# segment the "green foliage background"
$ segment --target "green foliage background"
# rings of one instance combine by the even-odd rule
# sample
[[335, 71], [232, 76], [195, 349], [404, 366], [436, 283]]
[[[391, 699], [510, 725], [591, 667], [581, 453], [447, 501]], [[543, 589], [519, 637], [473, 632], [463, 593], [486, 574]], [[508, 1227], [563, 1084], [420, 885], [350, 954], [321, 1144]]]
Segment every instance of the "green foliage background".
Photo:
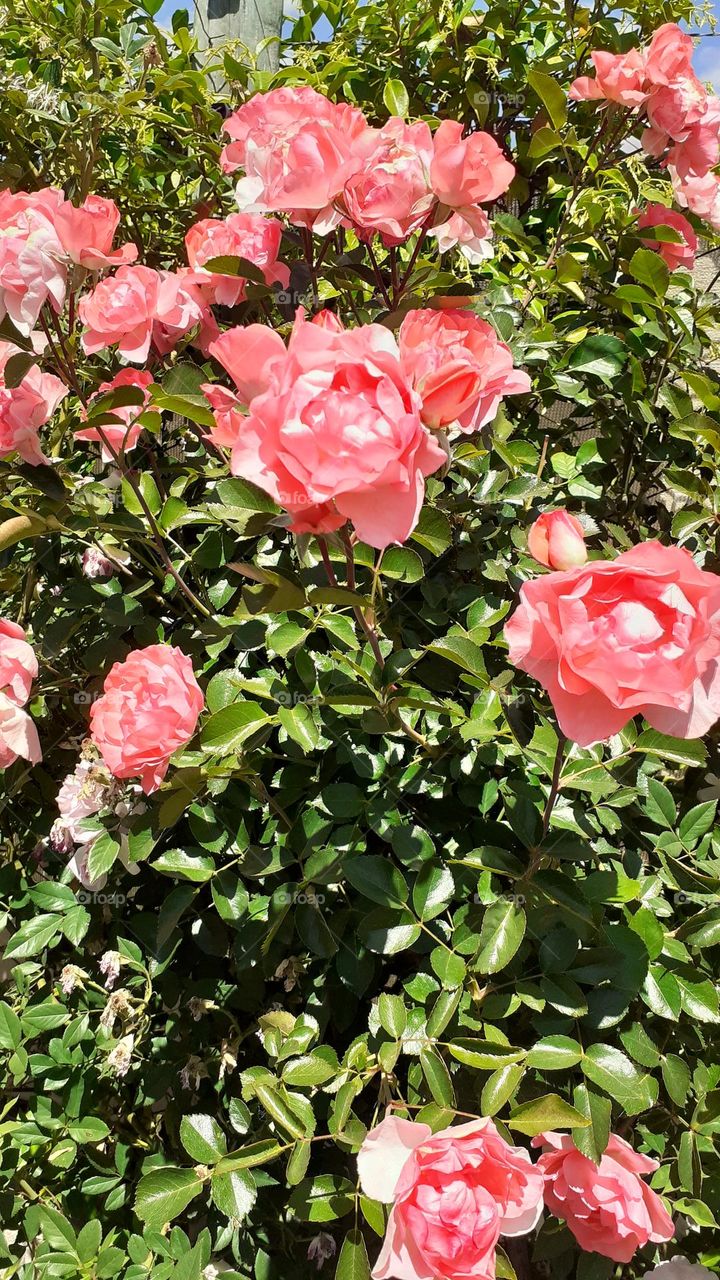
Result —
[[[45, 760], [30, 772], [19, 762], [3, 775], [0, 919], [6, 944], [0, 1012], [0, 1244], [9, 1276], [194, 1280], [210, 1262], [255, 1280], [314, 1275], [306, 1245], [323, 1230], [338, 1244], [337, 1280], [363, 1280], [378, 1251], [384, 1213], [357, 1193], [355, 1152], [388, 1102], [407, 1103], [437, 1128], [457, 1111], [495, 1115], [518, 1142], [550, 1126], [572, 1129], [580, 1150], [599, 1159], [610, 1127], [662, 1162], [653, 1182], [689, 1229], [681, 1251], [717, 1267], [720, 1200], [717, 946], [720, 942], [717, 732], [702, 742], [678, 742], [633, 724], [609, 746], [568, 752], [551, 821], [543, 822], [559, 742], [546, 700], [507, 664], [501, 629], [521, 581], [534, 572], [524, 533], [539, 510], [560, 504], [586, 514], [593, 552], [610, 555], [648, 536], [677, 541], [718, 568], [720, 388], [714, 364], [719, 304], [637, 241], [631, 219], [638, 202], [668, 196], [667, 179], [627, 142], [632, 123], [585, 106], [566, 109], [566, 90], [593, 48], [628, 48], [667, 19], [693, 18], [692, 5], [497, 3], [303, 3], [276, 75], [258, 72], [238, 47], [223, 55], [229, 98], [240, 102], [250, 88], [305, 81], [384, 120], [389, 111], [477, 122], [511, 147], [519, 170], [506, 207], [495, 215], [496, 258], [479, 270], [423, 251], [412, 266], [407, 303], [455, 293], [492, 322], [533, 377], [533, 395], [508, 403], [491, 430], [458, 446], [448, 476], [431, 478], [422, 520], [410, 542], [376, 562], [360, 547], [354, 588], [339, 547], [330, 551], [341, 587], [329, 588], [314, 543], [286, 535], [269, 500], [228, 472], [192, 429], [210, 421], [198, 385], [208, 377], [184, 351], [162, 373], [163, 430], [145, 454], [138, 481], [171, 562], [204, 604], [197, 612], [167, 573], [133, 489], [107, 490], [86, 449], [71, 446], [80, 406], [70, 399], [56, 420], [52, 469], [0, 462], [3, 614], [30, 627], [42, 668], [34, 704]], [[0, 25], [0, 186], [62, 185], [74, 199], [92, 190], [114, 198], [150, 266], [183, 262], [182, 236], [199, 216], [233, 210], [231, 184], [219, 174], [219, 107], [181, 14], [171, 34], [153, 25], [158, 0], [12, 0]], [[137, 875], [122, 868], [111, 814], [93, 866], [110, 874], [104, 894], [83, 894], [47, 843], [59, 783], [76, 763], [91, 699], [114, 659], [164, 638], [191, 655], [211, 713], [129, 838]], [[548, 1217], [532, 1252], [516, 1244], [502, 1274], [602, 1280], [616, 1271], [596, 1255], [581, 1257], [567, 1231]], [[349, 322], [389, 317], [361, 249], [326, 255], [318, 290]], [[97, 959], [118, 949], [128, 1004], [111, 1035], [98, 1026], [107, 999]], [[84, 578], [79, 555], [101, 535], [125, 551], [127, 572], [104, 583]], [[259, 285], [235, 316], [289, 326], [293, 309]], [[352, 619], [358, 599], [373, 598], [386, 664], [381, 672]], [[297, 234], [288, 230], [283, 252], [298, 292], [310, 287]], [[135, 1035], [132, 1068], [116, 1078], [107, 1055], [123, 1034]], [[90, 976], [66, 997], [57, 979], [69, 962]], [[89, 388], [113, 369], [99, 359], [79, 365]], [[311, 38], [321, 16], [333, 31], [322, 45]], [[653, 1251], [621, 1273], [641, 1277]]]

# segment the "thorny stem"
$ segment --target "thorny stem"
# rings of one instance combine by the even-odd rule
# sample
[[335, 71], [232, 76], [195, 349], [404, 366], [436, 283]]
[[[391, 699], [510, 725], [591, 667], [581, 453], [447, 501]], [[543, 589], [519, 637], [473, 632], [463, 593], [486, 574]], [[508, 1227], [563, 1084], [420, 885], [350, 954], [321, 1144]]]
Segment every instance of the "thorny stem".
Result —
[[[384, 668], [384, 659], [379, 644], [377, 633], [360, 606], [355, 606], [354, 611], [355, 618], [362, 629], [369, 643], [379, 668]], [[345, 532], [340, 535], [346, 550], [348, 588], [352, 591], [356, 591], [356, 581], [354, 557], [354, 550], [348, 534]]]
[[543, 814], [542, 825], [542, 840], [544, 840], [548, 832], [551, 818], [560, 788], [560, 780], [566, 740], [561, 734], [558, 739], [558, 743], [553, 770], [550, 790]]

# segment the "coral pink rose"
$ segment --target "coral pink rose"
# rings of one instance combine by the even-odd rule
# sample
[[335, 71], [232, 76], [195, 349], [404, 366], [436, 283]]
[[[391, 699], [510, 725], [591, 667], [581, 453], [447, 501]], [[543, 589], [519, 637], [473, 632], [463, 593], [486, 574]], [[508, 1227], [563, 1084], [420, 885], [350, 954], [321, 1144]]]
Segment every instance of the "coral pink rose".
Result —
[[527, 393], [530, 389], [530, 379], [526, 373], [513, 367], [513, 358], [509, 348], [498, 339], [492, 327], [469, 310], [455, 309], [409, 311], [398, 332], [402, 369], [421, 397], [423, 421], [432, 428], [443, 428], [454, 424], [464, 432], [476, 431], [495, 416], [502, 399], [506, 394]]
[[580, 522], [575, 516], [563, 509], [556, 509], [540, 515], [530, 528], [528, 535], [528, 548], [532, 556], [541, 564], [554, 570], [564, 571], [585, 564], [587, 560], [584, 531]]
[[373, 137], [363, 113], [353, 106], [336, 104], [307, 86], [295, 88], [282, 88], [255, 95], [226, 121], [224, 129], [232, 140], [221, 154], [221, 165], [226, 174], [242, 167], [246, 172], [236, 188], [240, 211], [259, 213], [284, 212], [294, 222], [324, 232], [337, 225], [341, 215], [333, 208], [347, 178], [362, 165], [364, 139]]
[[0, 459], [16, 453], [31, 465], [40, 465], [49, 461], [41, 449], [38, 433], [40, 428], [52, 417], [60, 403], [68, 393], [68, 389], [62, 381], [53, 375], [45, 373], [36, 365], [31, 365], [17, 386], [11, 387], [5, 385], [3, 374], [8, 361], [12, 356], [21, 354], [20, 349], [9, 343], [0, 342]]
[[647, 98], [645, 64], [645, 57], [639, 49], [632, 49], [627, 54], [615, 55], [605, 51], [594, 51], [591, 56], [596, 73], [595, 77], [579, 77], [572, 84], [569, 91], [570, 98], [575, 100], [602, 99], [618, 103], [628, 108], [638, 108]]
[[[135, 448], [143, 428], [138, 419], [145, 411], [150, 401], [149, 388], [153, 381], [151, 372], [127, 368], [122, 370], [109, 381], [102, 383], [87, 404], [92, 407], [93, 400], [123, 388], [133, 388], [143, 396], [140, 403], [118, 404], [104, 414], [100, 429], [92, 426], [75, 431], [75, 439], [100, 443], [102, 460], [106, 462], [113, 460], [113, 454], [104, 441], [108, 440], [115, 452], [128, 452]], [[83, 416], [87, 419], [87, 410], [83, 410]]]
[[502, 150], [489, 134], [479, 131], [464, 137], [462, 123], [444, 120], [434, 134], [430, 176], [432, 188], [441, 204], [456, 209], [494, 201], [507, 190], [515, 175], [515, 168], [504, 156]]
[[190, 330], [198, 328], [197, 345], [205, 352], [218, 331], [208, 305], [192, 281], [184, 279], [182, 272], [159, 271], [140, 265], [121, 267], [117, 272], [98, 283], [92, 292], [80, 299], [79, 316], [86, 329], [81, 340], [87, 355], [117, 344], [119, 353], [128, 361], [142, 364], [147, 358], [152, 344], [160, 354], [168, 354]]
[[492, 233], [487, 215], [481, 208], [464, 207], [461, 211], [452, 212], [451, 217], [430, 229], [429, 235], [437, 239], [439, 253], [444, 253], [458, 245], [464, 257], [473, 265], [479, 265], [493, 255], [491, 240]]
[[208, 260], [219, 257], [240, 257], [252, 263], [260, 269], [267, 284], [278, 283], [286, 287], [290, 279], [289, 267], [277, 261], [282, 235], [282, 226], [277, 220], [254, 214], [239, 213], [224, 219], [205, 218], [192, 226], [184, 239], [193, 282], [200, 286], [205, 298], [222, 306], [234, 306], [245, 297], [247, 281], [241, 277], [205, 270], [204, 265]]
[[682, 241], [677, 243], [661, 241], [655, 241], [641, 237], [643, 243], [659, 252], [669, 269], [673, 271], [681, 267], [692, 270], [694, 264], [697, 247], [697, 237], [691, 225], [683, 215], [660, 204], [650, 203], [639, 215], [637, 223], [639, 231], [652, 226], [669, 227], [682, 235]]
[[544, 575], [522, 586], [519, 605], [505, 627], [511, 661], [539, 681], [550, 695], [563, 735], [583, 746], [606, 740], [621, 730], [635, 715], [642, 714], [654, 729], [673, 736], [689, 738], [702, 736], [720, 716], [720, 577], [700, 569], [686, 550], [650, 541], [622, 553], [613, 561], [594, 561], [572, 571]]
[[164, 644], [156, 644], [130, 653], [124, 662], [116, 662], [105, 680], [103, 694], [92, 706], [90, 721], [91, 738], [98, 748], [109, 771], [117, 778], [138, 777], [146, 794], [156, 791], [165, 776], [171, 755], [191, 739], [204, 704], [204, 696], [195, 678], [191, 660], [180, 649]]
[[672, 180], [675, 197], [678, 203], [705, 221], [716, 230], [720, 230], [720, 180], [715, 174], [709, 173], [702, 177], [690, 177], [683, 179], [670, 165], [669, 170]]
[[[329, 531], [351, 520], [360, 538], [378, 548], [404, 541], [416, 525], [424, 494], [424, 478], [446, 462], [446, 454], [421, 424], [418, 399], [402, 372], [396, 340], [387, 328], [374, 324], [340, 332], [309, 323], [299, 314], [287, 350], [277, 334], [258, 325], [228, 332], [210, 349], [238, 382], [239, 400], [234, 408], [225, 396], [220, 430], [234, 436], [231, 471], [257, 484], [290, 513], [294, 531]], [[249, 405], [249, 415], [242, 419], [238, 412], [241, 401]], [[215, 388], [205, 388], [212, 400]]]
[[37, 729], [33, 721], [26, 711], [19, 707], [4, 693], [0, 691], [0, 769], [6, 769], [20, 757], [34, 764], [39, 762], [42, 756]]
[[658, 1195], [642, 1181], [642, 1175], [658, 1169], [658, 1162], [635, 1152], [625, 1140], [611, 1134], [607, 1148], [598, 1166], [577, 1150], [570, 1136], [551, 1133], [534, 1138], [533, 1145], [548, 1148], [537, 1162], [545, 1180], [545, 1203], [550, 1212], [564, 1221], [583, 1250], [596, 1253], [622, 1263], [630, 1262], [637, 1250], [650, 1242], [658, 1243], [670, 1240], [674, 1234], [674, 1226]]
[[373, 144], [365, 158], [362, 170], [351, 176], [344, 185], [342, 203], [349, 219], [363, 239], [378, 232], [387, 246], [401, 244], [426, 221], [435, 201], [429, 182], [429, 172], [433, 154], [432, 134], [424, 121], [409, 125], [397, 117], [391, 117], [381, 129], [375, 132]]
[[336, 332], [342, 331], [345, 327], [337, 314], [327, 309], [323, 309], [312, 316], [311, 323], [323, 328]]
[[95, 195], [89, 195], [78, 209], [68, 200], [63, 201], [55, 214], [54, 225], [63, 248], [72, 262], [93, 270], [134, 262], [137, 257], [138, 250], [136, 244], [128, 243], [113, 251], [112, 242], [120, 220], [120, 213], [114, 201]]
[[645, 54], [645, 69], [647, 78], [655, 85], [669, 85], [680, 78], [692, 76], [692, 60], [694, 45], [692, 38], [675, 23], [667, 23], [660, 26], [655, 32]]
[[32, 683], [38, 673], [38, 664], [32, 647], [26, 639], [24, 630], [17, 624], [9, 620], [0, 618], [0, 691], [18, 706], [22, 706], [29, 699]]
[[543, 1178], [524, 1149], [512, 1147], [500, 1136], [491, 1119], [478, 1119], [434, 1133], [429, 1126], [389, 1116], [367, 1134], [358, 1155], [358, 1171], [362, 1190], [368, 1197], [393, 1204], [381, 1253], [372, 1273], [374, 1280], [470, 1280], [494, 1280], [496, 1246], [500, 1235], [520, 1236], [536, 1227], [543, 1209]]
[[54, 228], [54, 218], [64, 195], [53, 187], [36, 193], [1, 191], [0, 196], [0, 321], [7, 314], [17, 329], [26, 336], [35, 328], [42, 307], [47, 303], [57, 312], [61, 310], [65, 296], [67, 276], [65, 253]]

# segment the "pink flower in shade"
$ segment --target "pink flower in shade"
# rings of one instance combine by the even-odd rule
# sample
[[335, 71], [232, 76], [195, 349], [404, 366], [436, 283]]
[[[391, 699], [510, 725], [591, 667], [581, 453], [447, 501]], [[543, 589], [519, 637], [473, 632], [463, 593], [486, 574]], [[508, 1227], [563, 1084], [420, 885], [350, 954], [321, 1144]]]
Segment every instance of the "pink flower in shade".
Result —
[[9, 343], [0, 342], [0, 459], [16, 453], [31, 465], [40, 465], [49, 461], [41, 449], [38, 433], [41, 426], [48, 422], [69, 390], [56, 376], [44, 372], [36, 365], [32, 365], [25, 374], [18, 385], [9, 388], [5, 384], [3, 374], [8, 361], [12, 356], [21, 354], [20, 349]]
[[[89, 400], [89, 406], [99, 397], [125, 387], [136, 388], [144, 396], [141, 404], [115, 405], [103, 418], [111, 418], [115, 421], [103, 421], [100, 433], [97, 427], [88, 427], [74, 432], [77, 440], [97, 442], [102, 446], [101, 455], [104, 462], [113, 461], [113, 454], [103, 440], [103, 436], [108, 440], [116, 452], [128, 452], [135, 448], [143, 428], [138, 419], [145, 412], [150, 401], [149, 387], [153, 384], [152, 374], [147, 371], [127, 368], [122, 370], [109, 381], [102, 383]], [[83, 416], [87, 419], [87, 411], [83, 411]]]
[[130, 653], [125, 661], [115, 663], [105, 681], [103, 694], [92, 706], [90, 720], [91, 736], [110, 772], [117, 778], [139, 777], [144, 792], [148, 794], [157, 790], [166, 774], [171, 755], [191, 739], [199, 716], [204, 707], [204, 696], [195, 678], [191, 660], [180, 649], [164, 644], [157, 644]]
[[24, 630], [17, 624], [9, 620], [0, 618], [0, 691], [18, 706], [23, 706], [29, 698], [32, 684], [38, 673], [38, 663], [31, 645], [27, 642]]
[[372, 147], [365, 157], [362, 169], [348, 178], [343, 189], [342, 204], [348, 218], [363, 240], [378, 232], [387, 246], [401, 244], [426, 221], [436, 200], [428, 182], [433, 153], [432, 135], [424, 121], [409, 125], [397, 117], [391, 117], [381, 129], [375, 131]]
[[181, 272], [161, 272], [139, 265], [121, 267], [117, 272], [98, 283], [92, 292], [82, 298], [79, 305], [79, 317], [86, 328], [82, 338], [83, 348], [89, 355], [117, 344], [118, 352], [128, 361], [142, 364], [147, 358], [152, 344], [162, 356], [171, 351], [184, 336], [198, 326], [197, 344], [203, 352], [218, 332], [209, 308], [197, 287]]
[[577, 78], [570, 87], [569, 96], [573, 100], [603, 99], [631, 108], [637, 108], [643, 104], [647, 96], [645, 62], [644, 54], [639, 49], [632, 49], [627, 54], [617, 55], [604, 51], [594, 51], [591, 55], [596, 74], [594, 78], [585, 76]]
[[469, 1280], [494, 1280], [496, 1248], [499, 1236], [520, 1236], [535, 1229], [543, 1209], [543, 1180], [526, 1150], [508, 1145], [490, 1119], [477, 1119], [433, 1134], [429, 1126], [390, 1115], [368, 1133], [358, 1155], [358, 1170], [362, 1191], [373, 1199], [392, 1203], [383, 1247], [372, 1273], [374, 1280]]
[[40, 761], [42, 755], [36, 726], [26, 711], [19, 707], [4, 693], [0, 691], [0, 769], [6, 769], [20, 757], [34, 764]]
[[[287, 351], [278, 335], [258, 324], [226, 333], [211, 349], [238, 384], [239, 400], [233, 410], [224, 398], [225, 407], [232, 417], [241, 401], [250, 406], [247, 418], [235, 417], [231, 472], [254, 482], [290, 513], [293, 531], [329, 531], [351, 520], [359, 537], [377, 548], [404, 541], [416, 525], [424, 494], [424, 478], [446, 463], [446, 454], [424, 428], [419, 417], [419, 401], [402, 372], [396, 340], [388, 329], [375, 324], [338, 332], [309, 323], [299, 313]], [[226, 415], [218, 424], [223, 434], [230, 429]]]
[[308, 86], [296, 88], [283, 88], [255, 95], [225, 122], [224, 129], [232, 140], [221, 153], [221, 166], [226, 174], [243, 167], [246, 176], [237, 184], [237, 198], [240, 211], [259, 213], [286, 213], [292, 222], [314, 228], [322, 233], [337, 225], [341, 217], [333, 207], [348, 177], [363, 164], [363, 143], [373, 137], [362, 111], [346, 104], [335, 104]]
[[429, 235], [437, 239], [439, 253], [444, 253], [459, 245], [461, 254], [473, 265], [479, 265], [493, 255], [491, 240], [492, 233], [487, 215], [482, 209], [465, 207], [460, 211], [453, 212], [450, 217], [430, 230]]
[[677, 243], [651, 240], [641, 237], [643, 243], [659, 252], [669, 269], [673, 271], [681, 267], [692, 270], [694, 264], [697, 247], [697, 237], [691, 225], [683, 215], [660, 204], [650, 203], [639, 215], [637, 225], [639, 230], [655, 226], [670, 227], [682, 236], [682, 241]]
[[515, 168], [504, 156], [502, 150], [489, 134], [479, 130], [464, 137], [462, 123], [444, 120], [434, 134], [430, 177], [432, 188], [440, 203], [456, 210], [493, 201], [507, 190], [515, 175]]
[[564, 571], [585, 564], [587, 560], [587, 554], [583, 527], [575, 516], [563, 509], [558, 509], [541, 514], [531, 527], [528, 534], [528, 548], [532, 556], [541, 564], [554, 570]]
[[550, 1212], [565, 1222], [583, 1251], [595, 1253], [621, 1263], [628, 1263], [637, 1251], [649, 1242], [660, 1243], [671, 1239], [675, 1233], [673, 1223], [658, 1195], [642, 1180], [642, 1176], [657, 1169], [658, 1162], [634, 1151], [624, 1139], [611, 1134], [607, 1148], [598, 1166], [577, 1150], [570, 1136], [548, 1133], [533, 1139], [533, 1145], [547, 1148], [536, 1164], [545, 1179], [545, 1203]]
[[92, 270], [130, 263], [136, 259], [138, 251], [136, 244], [128, 243], [112, 251], [112, 242], [120, 220], [120, 213], [114, 201], [92, 194], [87, 196], [82, 205], [78, 209], [68, 200], [64, 200], [55, 214], [54, 225], [63, 248], [72, 262]]
[[548, 691], [563, 735], [583, 746], [607, 740], [640, 713], [659, 732], [682, 738], [701, 737], [720, 716], [720, 577], [700, 569], [686, 550], [650, 541], [622, 553], [613, 561], [593, 561], [581, 567], [538, 577], [522, 586], [519, 605], [504, 628], [511, 662], [535, 678]]
[[528, 374], [514, 367], [511, 350], [498, 339], [492, 327], [469, 310], [455, 309], [422, 309], [408, 312], [398, 333], [402, 369], [423, 401], [421, 415], [427, 426], [437, 429], [456, 425], [461, 431], [474, 432], [492, 419], [505, 395], [529, 392], [531, 383]]
[[239, 213], [224, 219], [203, 219], [190, 228], [185, 241], [192, 282], [200, 286], [205, 297], [211, 302], [224, 306], [234, 306], [245, 297], [246, 281], [241, 277], [205, 270], [204, 265], [208, 260], [218, 257], [240, 257], [252, 263], [260, 269], [267, 284], [278, 283], [286, 287], [290, 279], [289, 267], [277, 261], [282, 235], [282, 226], [277, 220], [254, 214]]

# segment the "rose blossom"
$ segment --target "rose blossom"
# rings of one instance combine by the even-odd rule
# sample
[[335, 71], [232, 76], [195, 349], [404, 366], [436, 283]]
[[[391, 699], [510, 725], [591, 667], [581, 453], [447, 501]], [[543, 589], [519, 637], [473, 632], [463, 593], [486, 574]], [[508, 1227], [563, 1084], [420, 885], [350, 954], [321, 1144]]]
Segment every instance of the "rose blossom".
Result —
[[658, 251], [671, 272], [682, 266], [692, 271], [695, 260], [695, 253], [697, 249], [697, 237], [691, 225], [683, 215], [660, 204], [650, 203], [639, 215], [637, 225], [639, 230], [649, 227], [664, 226], [672, 228], [682, 236], [682, 242], [653, 241], [642, 237], [643, 243]]
[[541, 514], [531, 527], [528, 534], [528, 548], [532, 556], [541, 564], [554, 570], [567, 570], [584, 564], [587, 560], [584, 531], [580, 522], [575, 516], [563, 509], [558, 509]]
[[[143, 397], [141, 404], [115, 405], [103, 418], [112, 417], [116, 422], [102, 421], [101, 430], [93, 426], [74, 431], [75, 439], [85, 441], [98, 442], [102, 445], [101, 455], [104, 462], [113, 461], [113, 455], [103, 439], [103, 435], [117, 453], [130, 451], [136, 447], [143, 428], [138, 419], [145, 411], [150, 401], [149, 387], [154, 383], [152, 375], [149, 371], [127, 368], [122, 370], [109, 381], [102, 383], [87, 403], [90, 407], [93, 400], [122, 388], [135, 388]], [[83, 417], [87, 419], [87, 409], [82, 409]]]
[[19, 332], [27, 336], [35, 327], [42, 307], [48, 302], [57, 313], [61, 310], [65, 297], [67, 273], [65, 253], [54, 226], [57, 211], [64, 198], [62, 192], [55, 188], [46, 188], [36, 193], [1, 191], [0, 196], [0, 321], [7, 314]]
[[545, 1180], [545, 1203], [550, 1212], [565, 1222], [582, 1249], [624, 1263], [629, 1262], [637, 1250], [650, 1242], [657, 1243], [669, 1240], [674, 1234], [674, 1225], [660, 1198], [642, 1179], [642, 1175], [658, 1169], [658, 1162], [638, 1153], [622, 1138], [612, 1135], [598, 1166], [576, 1149], [570, 1136], [548, 1133], [535, 1138], [532, 1145], [548, 1148], [536, 1163]]
[[433, 191], [443, 205], [456, 209], [494, 201], [507, 190], [515, 175], [515, 168], [504, 156], [502, 150], [490, 135], [480, 130], [463, 137], [462, 123], [444, 120], [434, 134], [430, 178]]
[[670, 165], [669, 169], [677, 202], [705, 221], [716, 230], [720, 230], [720, 179], [714, 174], [709, 173], [700, 178], [689, 177], [682, 179]]
[[54, 225], [63, 248], [72, 262], [92, 270], [133, 262], [137, 257], [137, 245], [128, 243], [113, 251], [112, 242], [120, 220], [120, 213], [114, 201], [90, 194], [79, 208], [65, 199], [55, 214]]
[[387, 246], [401, 244], [426, 221], [435, 199], [429, 184], [429, 172], [433, 154], [432, 134], [424, 121], [409, 125], [399, 117], [391, 117], [381, 129], [375, 132], [372, 146], [365, 157], [363, 167], [345, 182], [342, 199], [344, 209], [363, 240], [378, 232]]
[[36, 726], [27, 712], [20, 707], [4, 692], [0, 692], [0, 769], [5, 769], [20, 757], [34, 764], [39, 762], [42, 755]]
[[314, 228], [323, 233], [338, 225], [340, 216], [333, 206], [347, 178], [362, 166], [364, 139], [371, 133], [363, 113], [351, 105], [334, 103], [308, 86], [282, 88], [256, 94], [225, 122], [224, 130], [232, 140], [221, 153], [221, 166], [226, 174], [243, 167], [246, 175], [238, 184], [236, 194], [240, 211], [259, 213], [286, 213], [292, 222]]
[[49, 462], [41, 447], [38, 434], [39, 428], [49, 421], [68, 391], [64, 383], [54, 375], [43, 372], [37, 365], [31, 365], [18, 384], [13, 387], [6, 387], [3, 375], [8, 362], [12, 356], [22, 354], [19, 348], [10, 343], [0, 342], [0, 459], [17, 452], [30, 465], [39, 465]]
[[158, 271], [140, 265], [121, 267], [117, 272], [98, 283], [92, 292], [81, 299], [78, 310], [81, 321], [87, 327], [81, 340], [86, 354], [92, 354], [117, 344], [119, 353], [128, 361], [139, 363], [146, 361], [152, 343], [160, 355], [168, 354], [187, 333], [199, 326], [196, 343], [204, 353], [208, 344], [217, 334], [217, 327], [207, 304], [192, 281], [184, 278], [183, 272]]
[[399, 345], [402, 369], [422, 399], [422, 420], [433, 429], [455, 425], [464, 433], [476, 431], [495, 416], [504, 395], [529, 392], [531, 384], [527, 374], [513, 367], [513, 358], [509, 348], [499, 340], [492, 327], [469, 310], [451, 308], [442, 310], [424, 309], [408, 312], [399, 330]]
[[[388, 329], [374, 324], [338, 332], [309, 323], [299, 313], [287, 350], [277, 334], [257, 324], [227, 332], [211, 349], [238, 384], [239, 397], [234, 406], [228, 394], [206, 386], [206, 393], [216, 409], [223, 443], [232, 441], [231, 472], [257, 484], [290, 513], [294, 532], [330, 531], [351, 520], [360, 538], [378, 548], [404, 541], [416, 525], [424, 494], [424, 477], [445, 464], [446, 454], [420, 423], [419, 399], [409, 385], [401, 367], [397, 342]], [[241, 400], [250, 407], [245, 419], [238, 412]]]
[[429, 235], [436, 238], [439, 252], [444, 253], [458, 245], [464, 257], [473, 265], [479, 265], [493, 255], [491, 240], [492, 233], [487, 215], [482, 209], [465, 207], [461, 212], [453, 212], [448, 219], [430, 229]]
[[569, 90], [569, 97], [575, 100], [602, 99], [618, 103], [626, 107], [637, 108], [646, 100], [646, 89], [645, 58], [640, 50], [632, 49], [627, 54], [615, 55], [605, 51], [593, 51], [591, 57], [596, 73], [594, 78], [585, 76], [575, 79]]
[[715, 1280], [715, 1274], [701, 1265], [693, 1264], [683, 1257], [677, 1255], [671, 1259], [658, 1265], [651, 1271], [645, 1273], [643, 1280]]
[[130, 653], [124, 661], [115, 663], [105, 681], [103, 694], [92, 706], [90, 720], [91, 736], [110, 772], [117, 778], [139, 777], [146, 795], [156, 790], [166, 774], [171, 755], [191, 739], [204, 704], [204, 696], [195, 678], [191, 660], [180, 649], [164, 644], [156, 644]]
[[282, 235], [282, 225], [275, 219], [247, 213], [239, 213], [223, 219], [205, 218], [190, 228], [185, 238], [186, 249], [191, 271], [190, 280], [201, 288], [204, 295], [209, 301], [224, 306], [234, 306], [245, 297], [247, 281], [241, 277], [204, 270], [204, 264], [210, 259], [226, 256], [244, 258], [260, 269], [267, 284], [278, 283], [286, 288], [290, 278], [289, 267], [277, 261]]
[[32, 683], [38, 673], [38, 663], [31, 645], [27, 642], [24, 630], [17, 624], [9, 620], [0, 618], [0, 690], [16, 705], [21, 706], [26, 703], [30, 695]]
[[389, 1116], [367, 1134], [358, 1155], [358, 1170], [362, 1191], [373, 1199], [392, 1203], [382, 1250], [372, 1273], [374, 1280], [430, 1280], [494, 1280], [496, 1244], [500, 1235], [517, 1236], [531, 1232], [541, 1217], [543, 1202], [543, 1180], [526, 1150], [508, 1145], [490, 1119], [477, 1119], [433, 1133], [428, 1125]]
[[703, 735], [720, 716], [720, 578], [699, 568], [686, 550], [647, 541], [621, 554], [613, 561], [594, 561], [571, 571], [540, 576], [522, 586], [519, 605], [504, 628], [511, 662], [533, 676], [548, 691], [563, 735], [583, 746], [609, 739], [640, 713], [659, 732], [687, 739]]

